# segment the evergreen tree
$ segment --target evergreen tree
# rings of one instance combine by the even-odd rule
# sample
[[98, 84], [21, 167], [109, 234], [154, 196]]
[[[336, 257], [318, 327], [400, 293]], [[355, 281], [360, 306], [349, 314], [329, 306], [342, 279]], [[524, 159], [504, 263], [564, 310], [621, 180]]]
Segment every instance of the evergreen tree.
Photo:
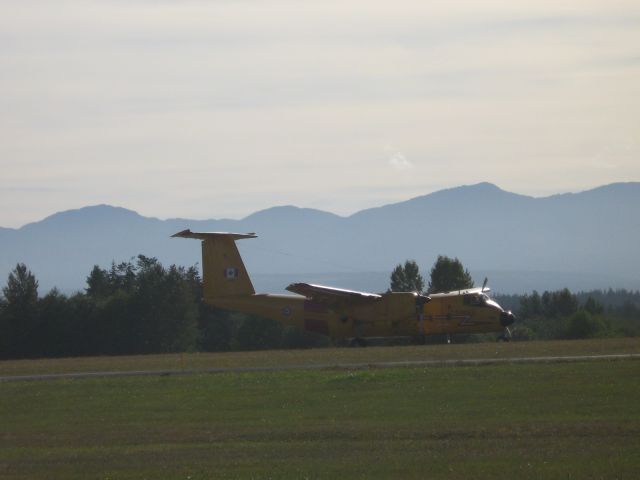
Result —
[[90, 318], [85, 310], [79, 308], [81, 300], [85, 296], [81, 294], [69, 298], [54, 288], [47, 294], [39, 300], [39, 319], [37, 331], [32, 335], [32, 343], [37, 351], [37, 356], [51, 357], [74, 356], [87, 354], [87, 343], [85, 333], [85, 328]]
[[451, 259], [450, 257], [439, 255], [437, 260], [432, 268], [430, 273], [431, 277], [429, 284], [429, 293], [449, 292], [450, 291], [472, 288], [474, 283], [469, 271], [465, 269], [458, 258]]
[[577, 297], [570, 292], [566, 287], [565, 289], [550, 292], [545, 290], [541, 298], [541, 313], [546, 317], [558, 317], [556, 316], [567, 317], [577, 312], [579, 306]]
[[10, 326], [7, 310], [7, 302], [1, 294], [0, 297], [0, 359], [4, 358], [8, 358], [9, 354], [9, 347], [11, 339]]
[[38, 295], [38, 283], [31, 271], [28, 270], [25, 264], [19, 263], [9, 275], [6, 287], [3, 288], [3, 294], [8, 304], [12, 308], [26, 309], [34, 307], [37, 301]]
[[424, 288], [424, 280], [419, 271], [419, 268], [417, 264], [414, 260], [407, 260], [404, 265], [400, 264], [396, 266], [391, 274], [390, 281], [390, 290], [393, 292], [422, 292]]
[[117, 265], [113, 262], [110, 270], [108, 276], [109, 285], [113, 292], [120, 290], [129, 293], [133, 292], [136, 282], [136, 266], [130, 261], [128, 262], [122, 262]]
[[604, 309], [604, 307], [599, 303], [591, 296], [589, 296], [586, 301], [584, 305], [584, 310], [593, 315], [597, 315], [603, 313]]
[[131, 291], [130, 308], [134, 315], [132, 319], [134, 323], [131, 327], [131, 333], [137, 341], [136, 350], [143, 353], [186, 351], [195, 349], [197, 338], [197, 312], [196, 303], [191, 286], [187, 281], [184, 268], [173, 265], [167, 270], [154, 258], [139, 255], [135, 268], [131, 269], [135, 275], [132, 283], [127, 288]]
[[522, 320], [523, 320], [540, 316], [542, 313], [542, 303], [541, 298], [538, 292], [535, 289], [531, 295], [523, 295], [520, 300], [519, 311], [518, 313]]
[[578, 302], [577, 297], [570, 292], [567, 287], [561, 290], [556, 292], [552, 295], [552, 299], [554, 304], [556, 313], [561, 316], [568, 316], [573, 314], [577, 312], [578, 308]]
[[5, 300], [0, 319], [0, 334], [2, 338], [0, 357], [7, 358], [32, 356], [37, 353], [30, 341], [33, 334], [37, 330], [38, 316], [38, 283], [34, 275], [27, 268], [25, 264], [19, 263], [9, 275], [6, 286], [2, 290]]
[[101, 269], [98, 265], [95, 265], [86, 280], [87, 286], [86, 291], [87, 295], [93, 298], [103, 298], [113, 293], [113, 290], [109, 273], [105, 270]]

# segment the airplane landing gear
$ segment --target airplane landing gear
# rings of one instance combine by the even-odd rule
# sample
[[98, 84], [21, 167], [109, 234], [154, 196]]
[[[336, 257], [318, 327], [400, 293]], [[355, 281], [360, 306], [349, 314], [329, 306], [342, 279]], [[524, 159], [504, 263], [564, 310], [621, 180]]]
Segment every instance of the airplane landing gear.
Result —
[[498, 337], [497, 341], [502, 341], [507, 342], [511, 340], [512, 338], [512, 334], [509, 328], [505, 326], [505, 330], [503, 334]]

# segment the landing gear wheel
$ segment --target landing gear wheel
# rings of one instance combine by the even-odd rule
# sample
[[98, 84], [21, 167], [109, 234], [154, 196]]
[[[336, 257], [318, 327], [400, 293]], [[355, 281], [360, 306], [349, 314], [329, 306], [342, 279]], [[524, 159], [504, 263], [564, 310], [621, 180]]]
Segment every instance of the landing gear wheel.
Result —
[[512, 334], [509, 328], [505, 326], [505, 330], [503, 334], [498, 337], [497, 341], [501, 341], [508, 342], [511, 340], [512, 336]]

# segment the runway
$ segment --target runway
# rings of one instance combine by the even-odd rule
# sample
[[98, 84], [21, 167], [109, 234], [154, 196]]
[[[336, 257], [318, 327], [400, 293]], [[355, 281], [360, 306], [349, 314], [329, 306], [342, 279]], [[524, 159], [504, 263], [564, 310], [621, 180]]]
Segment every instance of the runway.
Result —
[[128, 371], [109, 371], [24, 375], [0, 376], [0, 382], [31, 381], [64, 380], [99, 378], [153, 376], [172, 376], [214, 374], [260, 372], [279, 372], [299, 370], [359, 370], [396, 368], [478, 366], [504, 364], [537, 363], [563, 363], [593, 361], [605, 361], [636, 360], [640, 359], [640, 354], [613, 354], [609, 355], [561, 356], [520, 357], [508, 358], [470, 359], [383, 362], [361, 363], [324, 364], [293, 365], [276, 367], [213, 368], [203, 369], [187, 369]]

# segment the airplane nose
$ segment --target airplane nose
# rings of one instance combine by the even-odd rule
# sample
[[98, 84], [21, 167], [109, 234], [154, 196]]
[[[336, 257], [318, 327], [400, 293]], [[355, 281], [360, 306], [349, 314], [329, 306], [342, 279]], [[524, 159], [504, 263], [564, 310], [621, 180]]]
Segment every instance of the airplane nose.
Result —
[[502, 311], [500, 315], [500, 322], [502, 326], [506, 327], [514, 323], [516, 319], [515, 315], [510, 311]]

